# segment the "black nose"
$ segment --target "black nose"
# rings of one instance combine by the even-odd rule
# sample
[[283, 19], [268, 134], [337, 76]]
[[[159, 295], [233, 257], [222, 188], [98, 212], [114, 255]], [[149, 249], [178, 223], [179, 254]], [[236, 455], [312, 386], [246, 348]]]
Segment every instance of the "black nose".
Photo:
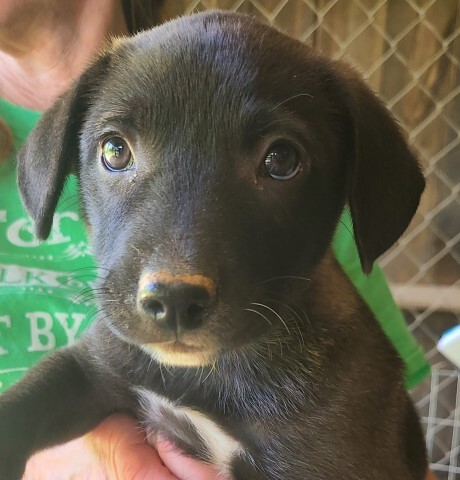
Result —
[[143, 312], [149, 314], [159, 327], [177, 332], [199, 328], [203, 323], [214, 298], [214, 284], [209, 278], [198, 275], [173, 276], [165, 273], [155, 273], [157, 274], [144, 275], [139, 284], [138, 303]]

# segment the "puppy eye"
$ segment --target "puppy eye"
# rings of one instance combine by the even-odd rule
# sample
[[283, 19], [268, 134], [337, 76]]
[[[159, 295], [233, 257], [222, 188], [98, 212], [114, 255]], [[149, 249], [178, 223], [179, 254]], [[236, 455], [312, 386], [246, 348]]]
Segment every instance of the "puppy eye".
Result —
[[102, 162], [107, 169], [113, 171], [125, 171], [130, 169], [134, 162], [131, 151], [126, 141], [122, 137], [114, 136], [105, 139], [101, 145], [101, 158]]
[[298, 151], [293, 146], [285, 142], [273, 145], [268, 152], [264, 160], [264, 169], [271, 178], [278, 180], [287, 180], [292, 178], [300, 172], [301, 168], [301, 164]]

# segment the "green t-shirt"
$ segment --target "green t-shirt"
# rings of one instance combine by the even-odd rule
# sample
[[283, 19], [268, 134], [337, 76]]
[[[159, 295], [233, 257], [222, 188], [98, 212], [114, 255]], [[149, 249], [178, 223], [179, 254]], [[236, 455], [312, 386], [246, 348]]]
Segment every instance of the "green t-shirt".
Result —
[[[58, 205], [51, 234], [47, 241], [39, 243], [33, 232], [33, 225], [22, 204], [16, 183], [15, 161], [12, 155], [0, 168], [0, 392], [19, 379], [41, 356], [58, 347], [70, 344], [84, 331], [96, 314], [97, 308], [90, 290], [97, 273], [80, 216], [76, 178], [70, 176]], [[357, 250], [351, 233], [352, 229], [350, 215], [344, 214], [334, 241], [334, 250], [340, 263], [376, 315], [382, 326], [406, 363], [407, 385], [410, 389], [428, 374], [429, 368], [421, 349], [408, 331], [401, 313], [395, 304], [381, 270], [376, 266], [368, 278], [361, 271]], [[13, 131], [16, 152], [39, 118], [39, 113], [8, 104], [0, 99], [0, 115]]]
[[[51, 235], [46, 242], [39, 243], [34, 235], [33, 224], [23, 206], [16, 184], [16, 164], [13, 157], [0, 166], [0, 392], [20, 378], [28, 368], [38, 361], [43, 355], [56, 348], [71, 343], [89, 324], [96, 309], [90, 286], [95, 279], [96, 271], [80, 216], [76, 180], [75, 176], [69, 179], [55, 214]], [[22, 144], [39, 117], [39, 113], [18, 108], [0, 100], [0, 115], [9, 126], [13, 134], [15, 151]]]

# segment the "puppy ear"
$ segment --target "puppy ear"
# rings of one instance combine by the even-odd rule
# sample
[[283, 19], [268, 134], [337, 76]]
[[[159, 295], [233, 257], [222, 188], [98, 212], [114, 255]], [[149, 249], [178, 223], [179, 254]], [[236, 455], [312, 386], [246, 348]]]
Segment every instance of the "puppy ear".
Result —
[[24, 204], [35, 223], [36, 234], [39, 239], [44, 240], [49, 236], [52, 225], [54, 212], [59, 198], [63, 189], [66, 177], [71, 171], [76, 170], [79, 153], [79, 134], [84, 115], [90, 100], [89, 89], [95, 89], [95, 79], [101, 78], [101, 71], [106, 67], [108, 56], [99, 58], [73, 85], [71, 89], [62, 95], [43, 115], [29, 136], [18, 155], [18, 183]]
[[365, 273], [370, 273], [374, 261], [397, 241], [408, 226], [417, 208], [425, 185], [425, 181], [416, 158], [410, 151], [404, 138], [394, 119], [386, 108], [364, 83], [356, 73], [346, 69], [345, 76], [347, 102], [352, 125], [351, 133], [352, 141], [351, 170], [348, 187], [348, 199], [351, 211], [356, 241], [362, 268]]

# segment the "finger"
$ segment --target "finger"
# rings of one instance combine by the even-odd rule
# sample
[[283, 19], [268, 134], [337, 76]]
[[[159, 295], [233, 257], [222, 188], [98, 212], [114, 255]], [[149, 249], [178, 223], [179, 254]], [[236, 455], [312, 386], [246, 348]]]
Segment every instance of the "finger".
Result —
[[145, 434], [134, 420], [124, 415], [113, 415], [100, 424], [92, 433], [86, 436], [89, 444], [97, 453], [103, 464], [108, 480], [180, 480], [165, 467], [158, 454], [146, 441]]
[[161, 459], [169, 470], [181, 480], [223, 480], [228, 477], [219, 474], [218, 470], [205, 463], [190, 458], [186, 456], [179, 450], [175, 444], [161, 437], [156, 441], [156, 448]]
[[161, 460], [157, 452], [146, 444], [141, 445], [134, 445], [122, 450], [115, 450], [113, 459], [110, 463], [111, 468], [106, 470], [110, 480], [179, 480], [176, 476], [171, 473]]

